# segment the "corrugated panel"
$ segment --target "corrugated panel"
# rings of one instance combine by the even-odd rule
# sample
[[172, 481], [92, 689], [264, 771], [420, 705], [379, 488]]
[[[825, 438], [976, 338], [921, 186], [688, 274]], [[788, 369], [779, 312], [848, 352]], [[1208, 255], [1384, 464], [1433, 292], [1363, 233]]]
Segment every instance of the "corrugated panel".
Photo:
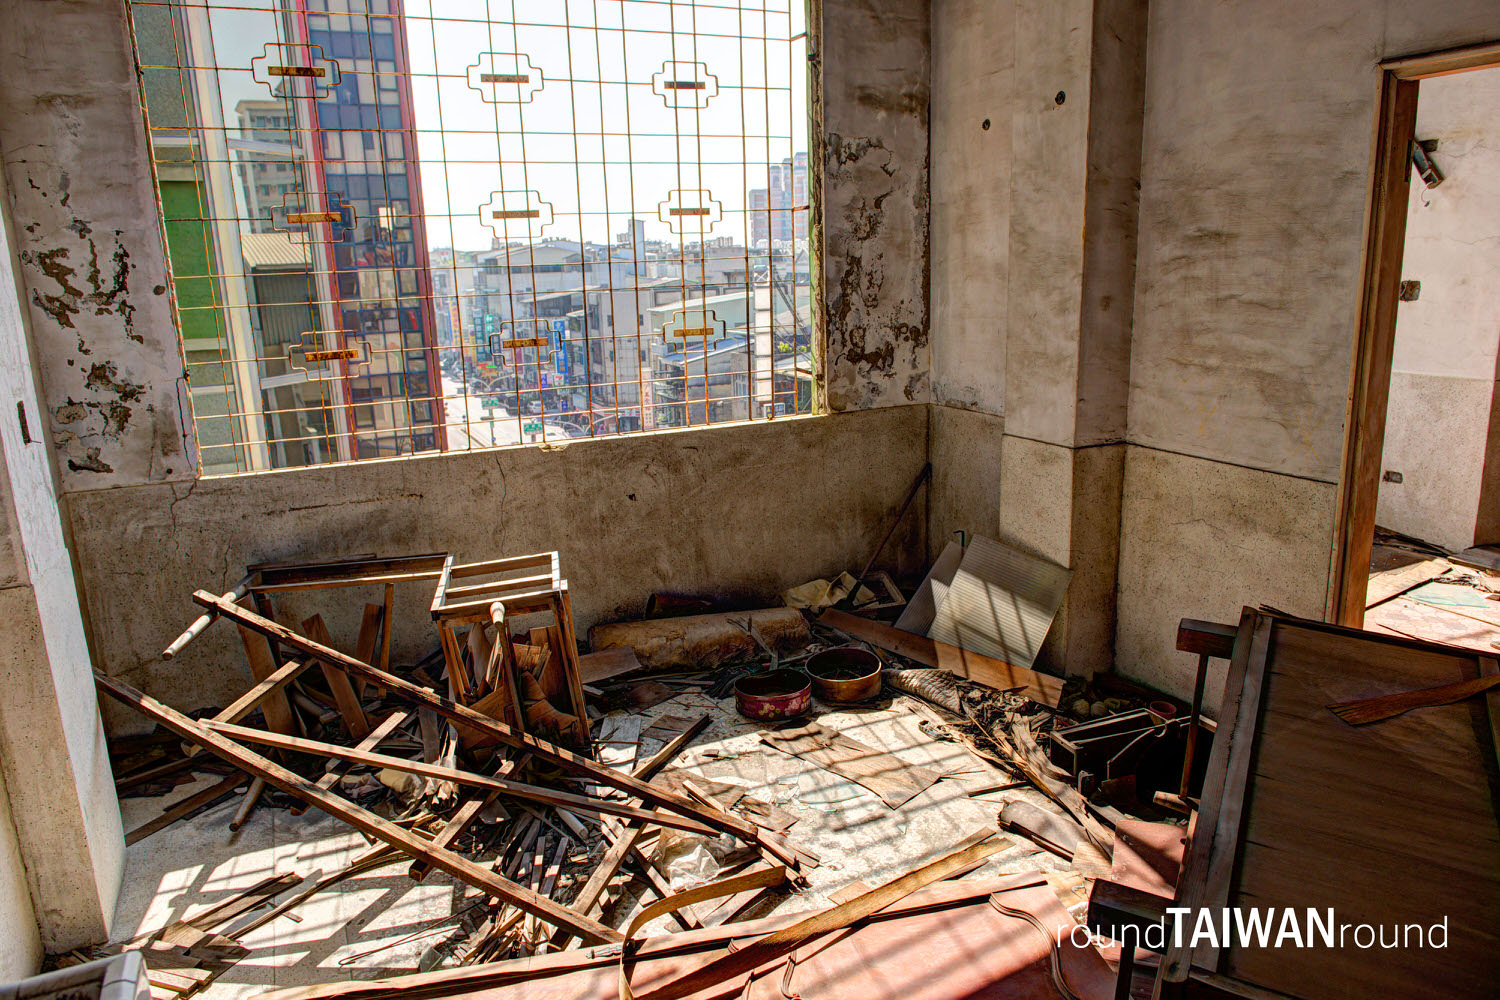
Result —
[[943, 594], [953, 580], [963, 557], [963, 548], [957, 541], [949, 541], [930, 569], [928, 574], [895, 623], [895, 627], [915, 634], [926, 635], [934, 620], [938, 601], [937, 588], [941, 587]]
[[240, 233], [241, 248], [247, 272], [251, 269], [259, 267], [305, 267], [310, 264], [306, 245], [294, 243], [287, 233], [273, 231], [261, 233]]
[[310, 301], [309, 279], [304, 272], [255, 274], [253, 285], [260, 324], [262, 347], [268, 356], [285, 357], [285, 346], [301, 342], [306, 334], [318, 328], [318, 320]]
[[970, 541], [946, 594], [942, 595], [928, 635], [935, 640], [999, 659], [1016, 666], [1031, 667], [1066, 591], [1071, 574], [1067, 569], [978, 535]]

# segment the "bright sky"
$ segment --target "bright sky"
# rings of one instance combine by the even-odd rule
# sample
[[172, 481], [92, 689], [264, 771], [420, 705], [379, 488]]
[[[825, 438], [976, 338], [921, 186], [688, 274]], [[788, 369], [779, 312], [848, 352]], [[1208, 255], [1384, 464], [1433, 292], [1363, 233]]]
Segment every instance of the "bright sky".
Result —
[[[480, 221], [495, 192], [508, 192], [490, 207], [537, 209], [554, 220], [538, 234], [527, 221], [494, 220], [508, 240], [556, 236], [608, 242], [634, 217], [646, 220], [647, 238], [678, 239], [660, 215], [663, 201], [686, 208], [711, 207], [718, 221], [700, 235], [700, 216], [676, 219], [688, 241], [725, 235], [744, 241], [746, 190], [767, 186], [767, 166], [807, 148], [805, 14], [801, 0], [406, 0], [407, 36], [429, 246], [487, 250], [494, 232]], [[213, 36], [226, 121], [233, 129], [238, 101], [272, 96], [243, 69], [278, 34], [270, 0], [236, 0], [236, 10], [212, 9]], [[532, 84], [482, 84], [479, 74], [524, 75]], [[703, 84], [699, 87], [666, 88], [663, 81]], [[481, 89], [501, 99], [486, 101]]]

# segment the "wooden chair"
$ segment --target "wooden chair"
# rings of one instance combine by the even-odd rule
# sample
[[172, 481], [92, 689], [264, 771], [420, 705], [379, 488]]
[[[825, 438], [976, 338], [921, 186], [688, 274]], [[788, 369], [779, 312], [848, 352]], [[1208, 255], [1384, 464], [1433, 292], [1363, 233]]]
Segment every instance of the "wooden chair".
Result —
[[[439, 635], [455, 698], [524, 732], [588, 751], [590, 741], [567, 582], [560, 575], [557, 552], [551, 552], [460, 565], [449, 555], [439, 576], [431, 610]], [[511, 623], [516, 618], [538, 614], [550, 616], [552, 623], [530, 629], [527, 644], [516, 644], [511, 635]], [[471, 663], [466, 665], [456, 629], [466, 624], [479, 631], [468, 636]], [[496, 634], [491, 641], [484, 631], [493, 624]]]

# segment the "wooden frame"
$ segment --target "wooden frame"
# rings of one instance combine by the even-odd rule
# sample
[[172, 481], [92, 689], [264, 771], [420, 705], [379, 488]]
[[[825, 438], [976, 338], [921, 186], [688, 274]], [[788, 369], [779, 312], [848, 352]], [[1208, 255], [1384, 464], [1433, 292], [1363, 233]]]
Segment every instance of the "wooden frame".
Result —
[[684, 797], [610, 769], [589, 758], [518, 731], [498, 721], [348, 655], [308, 639], [289, 628], [222, 597], [199, 590], [192, 595], [195, 602], [244, 627], [275, 640], [355, 678], [364, 679], [456, 723], [495, 737], [500, 742], [531, 754], [539, 759], [592, 782], [617, 788], [648, 803], [724, 829], [748, 843], [761, 844], [764, 837], [754, 825], [722, 813], [708, 811]]
[[1377, 117], [1373, 142], [1373, 171], [1366, 212], [1361, 287], [1347, 406], [1327, 610], [1328, 619], [1353, 628], [1363, 623], [1381, 469], [1410, 185], [1410, 144], [1414, 139], [1419, 80], [1500, 65], [1500, 42], [1386, 60], [1382, 63]]
[[[1495, 742], [1500, 733], [1500, 693], [1411, 713], [1356, 728], [1329, 711], [1333, 703], [1477, 676], [1498, 668], [1492, 658], [1471, 650], [1350, 629], [1246, 608], [1240, 622], [1200, 812], [1195, 815], [1175, 905], [1196, 913], [1245, 906], [1334, 908], [1340, 917], [1353, 913], [1375, 925], [1452, 916], [1453, 950], [1416, 956], [1422, 948], [1380, 952], [1338, 947], [1283, 950], [1206, 942], [1167, 949], [1158, 979], [1159, 995], [1205, 995], [1277, 996], [1414, 995], [1415, 984], [1431, 980], [1433, 996], [1484, 996], [1500, 970], [1500, 857], [1493, 850], [1500, 789]], [[1387, 976], [1410, 980], [1381, 991]]]
[[[378, 662], [381, 669], [389, 670], [394, 593], [395, 584], [437, 579], [451, 557], [445, 552], [385, 558], [366, 555], [314, 562], [253, 563], [236, 586], [222, 596], [237, 603], [249, 597], [262, 614], [271, 618], [270, 593], [356, 586], [383, 586], [383, 610], [379, 619], [380, 645]], [[197, 619], [162, 652], [163, 659], [171, 659], [216, 619], [218, 613], [210, 611]], [[279, 667], [284, 662], [274, 641], [270, 645], [272, 665]], [[361, 640], [374, 623], [367, 613], [361, 629]], [[255, 670], [255, 655], [247, 641], [247, 653]], [[361, 650], [371, 662], [376, 662], [371, 650]], [[264, 680], [264, 672], [257, 672], [257, 680]], [[272, 708], [280, 716], [279, 707]]]
[[[529, 730], [525, 704], [518, 683], [518, 658], [509, 633], [508, 619], [529, 614], [549, 614], [555, 624], [541, 631], [546, 647], [562, 669], [572, 726], [563, 734], [573, 747], [587, 750], [591, 743], [567, 581], [561, 577], [557, 551], [464, 564], [447, 555], [438, 577], [431, 608], [454, 693], [460, 701], [473, 706], [488, 694], [488, 711], [522, 732]], [[490, 662], [481, 676], [471, 676], [465, 666], [456, 627], [464, 625], [484, 629], [493, 623], [496, 633]], [[457, 583], [478, 578], [478, 582]]]

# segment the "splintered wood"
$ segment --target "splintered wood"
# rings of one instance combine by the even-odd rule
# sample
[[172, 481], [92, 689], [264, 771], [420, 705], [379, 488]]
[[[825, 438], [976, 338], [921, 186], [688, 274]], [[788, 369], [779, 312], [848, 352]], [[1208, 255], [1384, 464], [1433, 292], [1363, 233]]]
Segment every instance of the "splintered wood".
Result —
[[[589, 945], [620, 940], [621, 933], [599, 920], [606, 890], [623, 863], [637, 863], [649, 878], [661, 878], [639, 846], [650, 831], [671, 828], [711, 838], [729, 835], [793, 867], [817, 862], [781, 837], [789, 819], [772, 806], [736, 797], [723, 804], [651, 779], [703, 730], [708, 720], [663, 717], [652, 732], [668, 744], [641, 764], [642, 719], [624, 716], [611, 723], [596, 749], [590, 738], [568, 592], [554, 552], [535, 556], [463, 564], [448, 555], [256, 566], [225, 595], [199, 591], [192, 596], [207, 612], [168, 648], [172, 656], [217, 619], [227, 619], [239, 632], [255, 684], [210, 719], [191, 718], [121, 681], [98, 674], [97, 687], [192, 745], [228, 763], [234, 771], [131, 834], [141, 838], [249, 782], [253, 787], [233, 821], [242, 824], [265, 788], [276, 789], [343, 821], [377, 843], [377, 854], [350, 869], [404, 861], [415, 880], [441, 870], [491, 901], [467, 948], [470, 958], [490, 958], [578, 940]], [[439, 638], [439, 653], [403, 674], [388, 669], [394, 585], [435, 580], [431, 613]], [[302, 617], [300, 632], [277, 620], [272, 594], [358, 586], [382, 588], [382, 602], [365, 604], [352, 643], [338, 647], [321, 613]], [[506, 805], [519, 814], [500, 856], [484, 862], [460, 853], [481, 818], [505, 817]], [[566, 906], [552, 897], [579, 876], [564, 872], [589, 834], [585, 820], [603, 829], [607, 853]], [[406, 814], [389, 819], [340, 794], [348, 789], [389, 787], [409, 797]], [[196, 918], [169, 933], [172, 942], [214, 943]], [[245, 897], [232, 915], [246, 913], [290, 885], [277, 882]], [[318, 879], [295, 900], [349, 877], [344, 873]], [[441, 669], [446, 685], [426, 672]]]

